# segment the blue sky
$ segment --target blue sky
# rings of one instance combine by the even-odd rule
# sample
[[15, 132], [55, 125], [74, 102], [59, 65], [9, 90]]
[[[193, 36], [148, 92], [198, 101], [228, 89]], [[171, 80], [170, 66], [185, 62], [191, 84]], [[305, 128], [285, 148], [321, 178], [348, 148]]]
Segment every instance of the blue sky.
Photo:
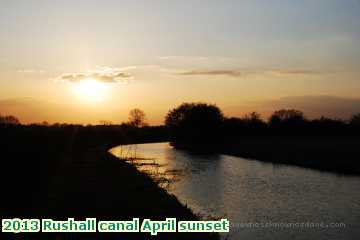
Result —
[[[265, 57], [272, 57], [276, 64], [285, 64], [281, 61], [305, 62], [312, 55], [329, 63], [343, 66], [344, 62], [359, 66], [360, 51], [357, 42], [360, 36], [360, 2], [356, 0], [337, 1], [331, 0], [299, 1], [232, 1], [228, 0], [218, 1], [117, 1], [113, 0], [97, 1], [92, 0], [82, 1], [43, 1], [39, 0], [27, 1], [3, 1], [0, 11], [2, 55], [8, 60], [7, 65], [19, 64], [19, 60], [14, 55], [23, 57], [24, 65], [51, 65], [47, 58], [59, 56], [63, 50], [75, 51], [75, 60], [86, 62], [76, 55], [86, 51], [88, 55], [106, 55], [100, 60], [112, 62], [120, 60], [127, 62], [135, 61], [147, 63], [154, 57], [171, 55], [192, 56], [222, 56], [254, 59], [263, 62]], [[34, 52], [39, 58], [37, 62], [32, 59]], [[335, 54], [338, 59], [331, 59]]]

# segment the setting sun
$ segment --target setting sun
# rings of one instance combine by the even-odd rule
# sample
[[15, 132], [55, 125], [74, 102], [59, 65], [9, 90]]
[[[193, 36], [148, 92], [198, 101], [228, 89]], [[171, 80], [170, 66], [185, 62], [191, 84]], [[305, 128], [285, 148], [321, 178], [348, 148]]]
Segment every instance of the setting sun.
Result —
[[94, 79], [87, 79], [77, 83], [73, 83], [72, 89], [75, 95], [79, 98], [83, 100], [93, 102], [97, 102], [103, 100], [106, 96], [107, 88], [104, 83], [102, 83]]

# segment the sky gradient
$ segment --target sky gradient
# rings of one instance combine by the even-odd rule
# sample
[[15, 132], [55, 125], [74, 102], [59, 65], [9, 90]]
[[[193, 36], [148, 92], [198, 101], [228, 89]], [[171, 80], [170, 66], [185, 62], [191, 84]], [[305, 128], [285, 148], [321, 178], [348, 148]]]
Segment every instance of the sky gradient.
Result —
[[317, 0], [308, 1], [276, 0], [272, 1], [248, 0], [171, 1], [167, 0], [141, 1], [89, 0], [83, 1], [3, 0], [0, 9], [0, 114], [15, 114], [23, 122], [57, 122], [98, 123], [100, 119], [116, 122], [126, 121], [128, 112], [133, 107], [144, 109], [150, 124], [160, 124], [168, 110], [183, 102], [196, 101], [215, 103], [223, 109], [226, 115], [239, 116], [251, 110], [259, 111], [266, 117], [271, 111], [281, 107], [298, 107], [311, 117], [322, 115], [345, 118], [356, 112], [360, 112], [360, 0]]

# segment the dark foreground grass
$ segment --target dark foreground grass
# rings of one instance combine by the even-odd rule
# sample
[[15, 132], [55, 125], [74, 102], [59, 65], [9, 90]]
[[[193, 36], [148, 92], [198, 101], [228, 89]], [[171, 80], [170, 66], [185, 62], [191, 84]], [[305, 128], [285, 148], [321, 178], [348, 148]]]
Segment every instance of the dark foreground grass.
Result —
[[[135, 167], [115, 157], [108, 152], [109, 147], [116, 145], [116, 141], [107, 142], [99, 139], [93, 144], [74, 144], [74, 139], [81, 143], [83, 139], [75, 129], [68, 131], [52, 129], [31, 129], [31, 133], [25, 126], [20, 132], [7, 129], [0, 132], [7, 139], [2, 138], [1, 145], [1, 178], [2, 182], [1, 197], [1, 218], [51, 218], [55, 220], [65, 220], [71, 216], [78, 220], [83, 220], [88, 217], [94, 217], [98, 220], [131, 220], [135, 217], [142, 219], [163, 220], [167, 217], [173, 217], [179, 220], [198, 220], [199, 218], [179, 202], [175, 196], [170, 195], [154, 183], [150, 177], [137, 171]], [[196, 233], [192, 234], [182, 233], [160, 233], [156, 236], [152, 236], [148, 233], [80, 233], [33, 233], [5, 234], [1, 233], [1, 239], [218, 239], [218, 234]], [[127, 139], [126, 143], [133, 142], [138, 140]]]
[[[105, 149], [96, 148], [74, 153], [72, 156], [63, 157], [63, 162], [54, 174], [46, 190], [34, 196], [32, 208], [26, 210], [15, 217], [27, 218], [31, 216], [41, 218], [50, 218], [58, 220], [65, 220], [69, 217], [73, 217], [77, 220], [83, 220], [87, 217], [94, 217], [100, 220], [131, 220], [135, 217], [142, 219], [163, 220], [167, 217], [174, 217], [180, 220], [200, 220], [189, 209], [180, 204], [176, 197], [159, 188], [148, 176], [136, 170], [136, 168], [125, 162], [120, 160], [108, 153]], [[153, 237], [148, 233], [64, 233], [58, 234], [29, 233], [25, 234], [16, 234], [16, 238], [47, 239], [218, 239], [218, 235], [202, 233], [160, 233]], [[10, 233], [5, 237], [14, 237]]]

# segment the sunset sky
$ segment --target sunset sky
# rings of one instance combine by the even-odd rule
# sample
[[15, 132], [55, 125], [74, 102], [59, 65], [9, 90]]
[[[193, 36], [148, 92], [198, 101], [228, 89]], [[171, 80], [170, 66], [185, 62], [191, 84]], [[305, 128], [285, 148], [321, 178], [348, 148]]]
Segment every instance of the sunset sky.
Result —
[[276, 108], [291, 107], [302, 109], [310, 118], [322, 115], [345, 118], [356, 112], [360, 112], [360, 0], [276, 0], [272, 1], [258, 0], [209, 0], [205, 1], [137, 0], [70, 0], [2, 0], [0, 7], [0, 114], [14, 114], [24, 123], [45, 121], [52, 122], [96, 123], [103, 119], [117, 123], [127, 120], [128, 111], [135, 107], [143, 109], [150, 124], [160, 124], [168, 110], [183, 102], [196, 101], [215, 103], [229, 116], [239, 116], [253, 110], [259, 111], [265, 117]]

